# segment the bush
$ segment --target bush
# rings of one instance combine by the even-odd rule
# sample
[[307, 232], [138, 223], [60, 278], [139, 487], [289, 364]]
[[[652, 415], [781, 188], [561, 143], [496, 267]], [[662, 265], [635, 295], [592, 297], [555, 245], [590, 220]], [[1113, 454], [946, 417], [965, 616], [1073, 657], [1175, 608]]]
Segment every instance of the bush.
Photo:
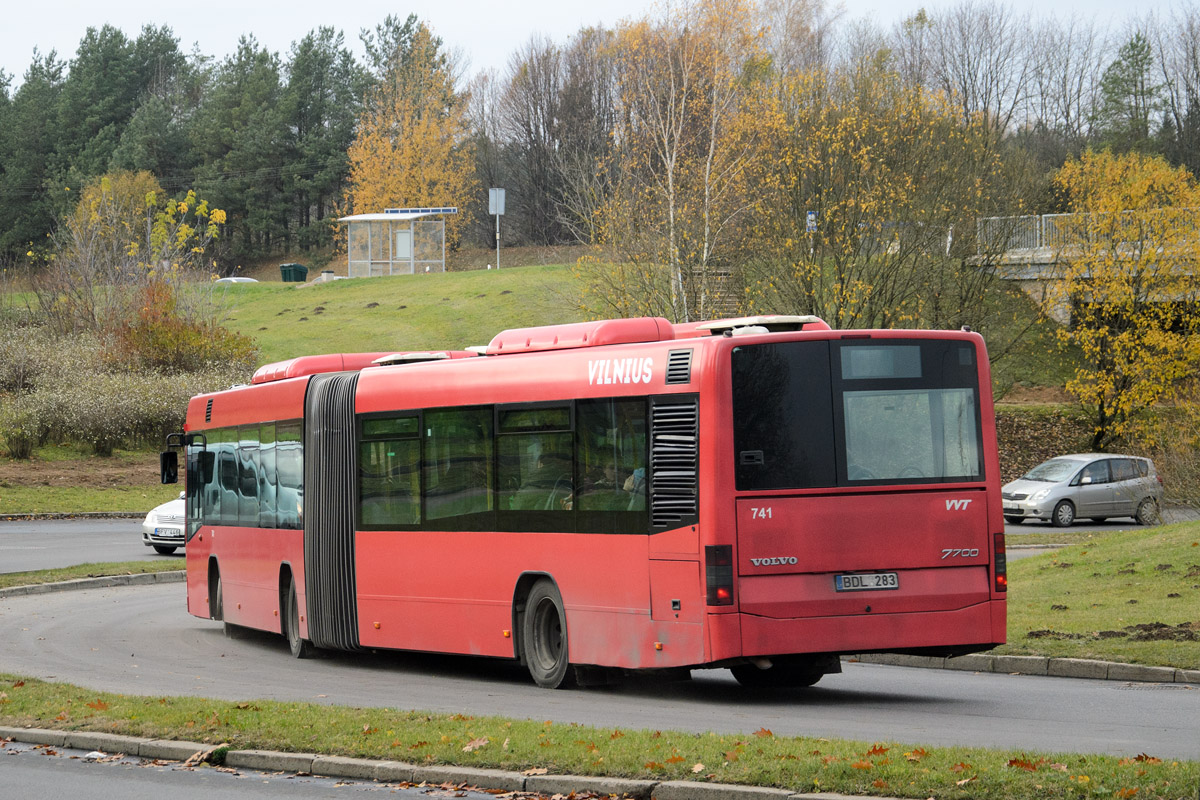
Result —
[[154, 282], [140, 289], [141, 301], [133, 319], [119, 323], [112, 328], [113, 346], [108, 355], [109, 359], [116, 364], [142, 370], [177, 371], [189, 372], [203, 370], [215, 364], [233, 364], [252, 369], [257, 356], [257, 350], [252, 339], [228, 330], [211, 321], [202, 323], [179, 314], [174, 290], [166, 282]]
[[101, 372], [79, 375], [76, 380], [45, 388], [36, 393], [40, 415], [39, 423], [46, 425], [64, 440], [89, 444], [97, 455], [110, 456], [115, 448], [143, 445], [160, 446], [168, 433], [182, 429], [189, 399], [196, 394], [225, 388], [245, 378], [244, 372], [226, 367], [191, 373], [155, 373], [149, 372], [107, 373]]
[[34, 402], [27, 396], [8, 396], [0, 401], [0, 433], [4, 438], [6, 452], [10, 458], [25, 460], [31, 458], [33, 450], [41, 443], [47, 431], [41, 421]]

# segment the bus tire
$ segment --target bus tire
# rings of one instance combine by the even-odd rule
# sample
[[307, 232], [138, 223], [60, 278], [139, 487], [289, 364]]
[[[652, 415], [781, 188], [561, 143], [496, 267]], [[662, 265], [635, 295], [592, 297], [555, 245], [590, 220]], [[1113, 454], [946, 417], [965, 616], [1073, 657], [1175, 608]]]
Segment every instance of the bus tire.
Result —
[[311, 642], [302, 638], [299, 631], [299, 616], [298, 597], [294, 578], [290, 578], [288, 585], [283, 623], [284, 631], [292, 657], [300, 659], [311, 658], [315, 653], [315, 648]]
[[565, 613], [560, 593], [552, 581], [543, 578], [533, 585], [527, 598], [523, 617], [522, 650], [529, 672], [538, 686], [551, 689], [568, 688], [574, 683], [574, 673], [569, 664], [568, 631]]
[[815, 685], [826, 673], [820, 666], [808, 664], [775, 664], [764, 670], [752, 664], [743, 664], [729, 668], [734, 677], [742, 687], [756, 689], [793, 688], [806, 688]]
[[210, 588], [210, 602], [209, 606], [210, 614], [210, 619], [217, 621], [223, 621], [223, 592], [221, 579], [219, 569], [215, 565], [210, 568], [210, 576], [209, 580]]

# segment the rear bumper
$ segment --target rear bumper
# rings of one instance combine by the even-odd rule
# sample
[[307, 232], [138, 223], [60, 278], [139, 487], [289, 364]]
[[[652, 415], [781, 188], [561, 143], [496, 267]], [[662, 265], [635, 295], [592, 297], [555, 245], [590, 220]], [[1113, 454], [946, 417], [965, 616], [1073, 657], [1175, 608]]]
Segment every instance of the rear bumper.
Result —
[[903, 613], [865, 613], [853, 615], [788, 619], [777, 619], [738, 613], [740, 624], [729, 628], [740, 628], [740, 656], [747, 657], [800, 653], [848, 653], [902, 651], [933, 648], [981, 650], [1006, 642], [1006, 604], [1004, 600], [991, 600], [956, 610]]

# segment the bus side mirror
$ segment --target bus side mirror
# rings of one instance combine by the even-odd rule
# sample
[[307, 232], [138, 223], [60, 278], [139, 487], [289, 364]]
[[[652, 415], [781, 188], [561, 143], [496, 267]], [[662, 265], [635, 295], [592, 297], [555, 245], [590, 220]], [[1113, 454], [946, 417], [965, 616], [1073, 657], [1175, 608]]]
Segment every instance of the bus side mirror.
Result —
[[178, 454], [174, 451], [165, 451], [160, 454], [160, 475], [162, 484], [174, 484], [178, 482]]
[[200, 470], [200, 481], [203, 485], [212, 483], [213, 479], [215, 460], [215, 452], [205, 450], [198, 454]]

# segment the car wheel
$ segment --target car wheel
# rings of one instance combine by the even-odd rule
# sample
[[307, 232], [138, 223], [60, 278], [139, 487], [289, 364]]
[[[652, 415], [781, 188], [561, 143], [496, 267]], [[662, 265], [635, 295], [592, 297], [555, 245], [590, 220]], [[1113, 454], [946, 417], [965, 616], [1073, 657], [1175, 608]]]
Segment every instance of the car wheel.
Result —
[[573, 684], [574, 672], [570, 669], [567, 624], [561, 595], [552, 581], [543, 579], [534, 585], [527, 599], [522, 628], [522, 650], [529, 672], [538, 686], [551, 689], [568, 688]]
[[153, 545], [153, 549], [158, 553], [164, 555], [168, 555], [174, 553], [177, 548], [172, 546]]
[[1004, 518], [1007, 523], [1015, 525], [1018, 525], [1022, 523], [1024, 518], [1019, 516], [1005, 516]]
[[310, 658], [315, 654], [315, 648], [311, 642], [300, 637], [299, 618], [298, 596], [296, 590], [294, 577], [289, 582], [286, 598], [284, 621], [284, 634], [288, 642], [292, 656], [299, 659]]
[[1139, 504], [1135, 513], [1135, 519], [1139, 525], [1154, 525], [1160, 523], [1160, 516], [1157, 502], [1152, 498], [1144, 498]]
[[1058, 503], [1055, 507], [1052, 516], [1052, 522], [1055, 527], [1069, 527], [1073, 524], [1075, 517], [1075, 508], [1069, 501], [1063, 500]]

